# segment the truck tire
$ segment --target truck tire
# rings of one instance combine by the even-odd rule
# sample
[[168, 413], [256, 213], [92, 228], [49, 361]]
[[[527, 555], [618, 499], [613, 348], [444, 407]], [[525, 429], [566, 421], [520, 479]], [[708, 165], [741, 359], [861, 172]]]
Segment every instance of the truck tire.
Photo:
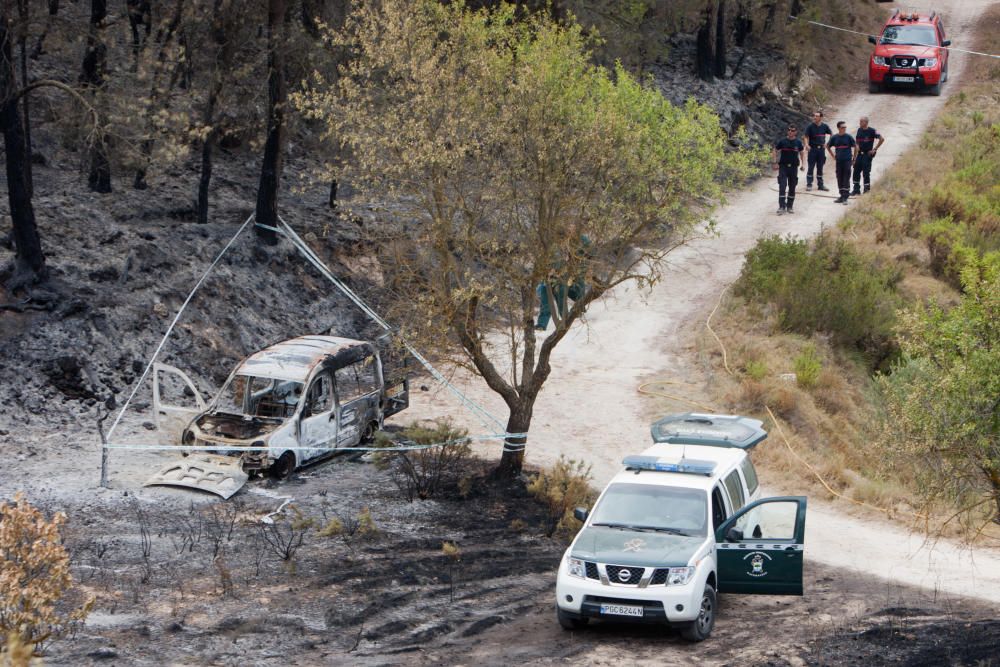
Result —
[[699, 642], [703, 641], [709, 637], [714, 626], [716, 607], [716, 594], [714, 588], [710, 585], [706, 584], [701, 601], [701, 606], [698, 618], [685, 627], [681, 629], [681, 634], [684, 639], [693, 642]]
[[289, 477], [296, 467], [296, 461], [294, 452], [290, 451], [286, 451], [281, 455], [269, 469], [270, 475], [276, 479], [285, 479]]
[[870, 94], [876, 94], [881, 92], [882, 88], [881, 84], [871, 81], [869, 81], [868, 86], [868, 90]]
[[929, 93], [933, 96], [941, 96], [941, 83], [939, 83], [928, 87]]
[[575, 618], [557, 606], [556, 607], [557, 620], [562, 628], [569, 631], [583, 629], [588, 623], [590, 619], [584, 618]]
[[370, 421], [366, 426], [361, 436], [360, 443], [363, 446], [370, 446], [374, 444], [376, 434], [379, 429], [378, 423], [374, 421]]

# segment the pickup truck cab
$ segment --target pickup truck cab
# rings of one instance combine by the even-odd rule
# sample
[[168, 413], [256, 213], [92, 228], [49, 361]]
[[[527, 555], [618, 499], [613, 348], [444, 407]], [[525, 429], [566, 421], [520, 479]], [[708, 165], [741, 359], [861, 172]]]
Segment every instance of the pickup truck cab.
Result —
[[300, 466], [345, 448], [371, 442], [384, 419], [408, 407], [409, 387], [404, 365], [387, 365], [378, 347], [370, 342], [337, 337], [312, 335], [286, 340], [256, 352], [237, 365], [213, 400], [207, 404], [189, 377], [175, 367], [156, 362], [153, 371], [153, 407], [160, 444], [190, 446], [194, 452], [214, 451], [220, 454], [198, 454], [170, 465], [152, 478], [146, 485], [187, 486], [229, 497], [247, 480], [248, 474], [267, 470], [277, 477], [284, 477]]
[[869, 41], [876, 45], [869, 63], [869, 92], [876, 93], [887, 87], [900, 87], [925, 89], [934, 95], [941, 95], [941, 85], [948, 80], [948, 65], [950, 40], [946, 39], [944, 26], [940, 16], [935, 11], [928, 14], [913, 12], [901, 12], [897, 8], [886, 23], [878, 37], [870, 36]]
[[601, 493], [592, 511], [578, 507], [575, 514], [584, 524], [561, 561], [556, 584], [556, 617], [564, 629], [579, 629], [593, 619], [665, 624], [677, 627], [688, 641], [706, 640], [714, 627], [718, 593], [802, 595], [806, 497], [759, 498], [759, 482], [747, 452], [767, 436], [760, 421], [737, 416], [688, 413], [665, 417], [651, 426], [655, 444], [638, 455], [624, 458], [624, 467]]

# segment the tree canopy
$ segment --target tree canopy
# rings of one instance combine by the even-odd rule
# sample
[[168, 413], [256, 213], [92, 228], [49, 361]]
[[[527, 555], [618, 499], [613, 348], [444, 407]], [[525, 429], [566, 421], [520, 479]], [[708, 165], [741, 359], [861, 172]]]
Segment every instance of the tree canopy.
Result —
[[[625, 281], [647, 286], [661, 280], [665, 255], [688, 237], [727, 184], [752, 172], [756, 151], [729, 149], [714, 112], [692, 101], [679, 108], [619, 66], [612, 70], [593, 64], [589, 40], [574, 22], [556, 23], [547, 13], [523, 14], [512, 4], [474, 12], [460, 3], [385, 1], [358, 11], [341, 31], [329, 33], [331, 43], [355, 53], [336, 78], [315, 75], [308, 90], [293, 99], [306, 116], [323, 122], [328, 140], [344, 147], [355, 184], [383, 193], [397, 214], [377, 231], [391, 314], [409, 339], [446, 355], [480, 375], [510, 408], [507, 433], [527, 432], [535, 399], [549, 373], [551, 352], [594, 300]], [[554, 308], [555, 332], [539, 338], [534, 326], [541, 284], [549, 296], [568, 285], [585, 285], [570, 308]], [[524, 441], [508, 442], [503, 465], [519, 470]]]
[[907, 357], [891, 376], [879, 378], [887, 399], [887, 422], [893, 426], [886, 431], [901, 456], [919, 456], [924, 463], [924, 492], [929, 500], [957, 501], [962, 517], [972, 520], [982, 516], [982, 509], [992, 503], [997, 513], [988, 512], [987, 517], [1000, 516], [1000, 326], [1000, 264], [984, 261], [971, 261], [962, 272], [963, 295], [959, 305], [948, 311], [937, 307], [919, 307], [902, 314], [900, 330], [902, 349]]

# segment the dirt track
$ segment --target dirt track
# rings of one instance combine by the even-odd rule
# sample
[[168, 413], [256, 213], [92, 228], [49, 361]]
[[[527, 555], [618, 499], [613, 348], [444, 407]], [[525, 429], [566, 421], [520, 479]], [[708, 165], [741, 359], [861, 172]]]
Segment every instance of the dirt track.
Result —
[[[834, 226], [845, 210], [832, 202], [834, 193], [805, 193], [801, 178], [794, 216], [776, 217], [777, 193], [773, 191], [773, 179], [765, 179], [735, 197], [716, 213], [719, 237], [699, 240], [675, 252], [663, 282], [647, 294], [625, 289], [591, 307], [584, 325], [571, 332], [553, 354], [553, 371], [535, 407], [526, 461], [539, 465], [550, 464], [562, 454], [592, 463], [596, 485], [602, 485], [617, 471], [622, 457], [648, 445], [648, 424], [656, 415], [654, 401], [636, 391], [642, 383], [656, 379], [671, 380], [677, 393], [698, 402], [704, 377], [693, 361], [692, 342], [725, 287], [738, 276], [744, 253], [763, 234], [812, 236], [825, 226]], [[952, 595], [976, 596], [1000, 603], [1000, 552], [977, 551], [974, 555], [953, 544], [939, 542], [931, 549], [923, 548], [923, 539], [876, 518], [848, 516], [841, 507], [812, 501], [807, 526], [807, 559], [832, 566], [861, 569], [890, 581], [922, 586]], [[887, 138], [873, 166], [873, 184], [925, 130], [961, 79], [965, 55], [954, 51], [943, 97], [905, 93], [856, 94], [826, 113], [830, 125], [843, 118], [852, 129], [863, 114]], [[986, 0], [960, 0], [949, 4], [943, 16], [955, 46], [968, 48], [978, 16], [993, 3]], [[446, 392], [433, 392], [415, 406], [421, 414], [441, 412], [466, 423], [473, 432], [483, 431]], [[460, 379], [463, 390], [497, 416], [505, 416], [504, 406], [483, 384]], [[837, 187], [829, 160], [825, 171], [828, 187]]]

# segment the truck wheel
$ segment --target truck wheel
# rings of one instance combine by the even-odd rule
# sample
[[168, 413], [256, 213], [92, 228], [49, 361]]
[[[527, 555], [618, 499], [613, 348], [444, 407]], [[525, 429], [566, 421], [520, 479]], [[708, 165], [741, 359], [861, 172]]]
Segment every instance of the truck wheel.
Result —
[[941, 84], [939, 83], [934, 85], [933, 85], [928, 88], [929, 93], [933, 96], [941, 96]]
[[269, 469], [271, 476], [277, 479], [286, 479], [294, 471], [296, 463], [294, 451], [286, 451], [281, 455]]
[[710, 585], [706, 585], [702, 597], [699, 615], [697, 619], [681, 630], [681, 634], [684, 639], [693, 642], [699, 642], [703, 641], [709, 637], [712, 631], [714, 624], [716, 609], [716, 594], [714, 588]]
[[590, 619], [584, 618], [577, 618], [572, 616], [557, 606], [556, 605], [557, 619], [560, 626], [565, 630], [578, 630], [584, 628], [588, 623]]
[[868, 89], [869, 93], [874, 94], [880, 93], [882, 89], [882, 85], [875, 82], [869, 81], [868, 85]]
[[379, 428], [377, 422], [371, 421], [366, 426], [362, 434], [360, 443], [364, 446], [369, 446], [375, 443], [375, 436]]

